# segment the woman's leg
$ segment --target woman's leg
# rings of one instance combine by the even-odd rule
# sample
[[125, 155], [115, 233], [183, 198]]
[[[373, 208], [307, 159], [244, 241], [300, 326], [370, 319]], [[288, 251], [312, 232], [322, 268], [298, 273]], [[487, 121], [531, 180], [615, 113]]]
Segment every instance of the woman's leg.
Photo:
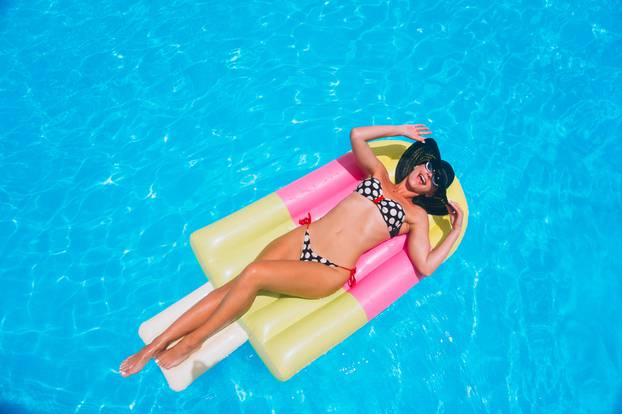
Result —
[[122, 376], [127, 376], [139, 372], [149, 360], [165, 349], [171, 343], [200, 326], [211, 314], [217, 307], [224, 296], [226, 295], [233, 280], [231, 280], [218, 288], [213, 290], [179, 317], [175, 322], [153, 340], [150, 344], [146, 345], [138, 352], [125, 359], [121, 364], [119, 370]]
[[217, 307], [223, 298], [229, 290], [233, 280], [230, 280], [222, 286], [213, 290], [195, 304], [185, 312], [172, 324], [149, 344], [155, 346], [156, 350], [156, 354], [161, 350], [165, 349], [169, 344], [180, 338], [200, 326], [204, 320], [208, 318]]
[[[235, 278], [233, 278], [220, 287], [211, 292], [178, 318], [178, 319], [151, 343], [161, 344], [160, 349], [164, 349], [172, 342], [189, 333], [203, 324], [217, 307], [228, 292]], [[288, 233], [276, 239], [266, 246], [254, 261], [269, 260], [277, 260], [288, 259], [291, 254], [291, 248], [287, 244], [288, 239]], [[293, 233], [289, 238], [298, 238]]]
[[[149, 344], [145, 346], [138, 352], [125, 359], [121, 364], [119, 369], [122, 376], [128, 376], [140, 371], [149, 360], [165, 349], [171, 343], [201, 326], [215, 310], [228, 292], [235, 278], [215, 289], [185, 312], [170, 326]], [[302, 242], [302, 236], [304, 229], [297, 228], [274, 240], [265, 247], [255, 260], [274, 260], [295, 258], [300, 252], [300, 246], [295, 247]]]
[[237, 277], [217, 308], [204, 324], [184, 337], [181, 341], [171, 348], [160, 353], [156, 361], [161, 367], [169, 369], [177, 365], [184, 360], [208, 338], [244, 314], [251, 306], [258, 292], [264, 290], [287, 295], [312, 299], [328, 296], [337, 290], [345, 283], [349, 276], [349, 271], [342, 269], [329, 267], [320, 263], [291, 260], [254, 261]]

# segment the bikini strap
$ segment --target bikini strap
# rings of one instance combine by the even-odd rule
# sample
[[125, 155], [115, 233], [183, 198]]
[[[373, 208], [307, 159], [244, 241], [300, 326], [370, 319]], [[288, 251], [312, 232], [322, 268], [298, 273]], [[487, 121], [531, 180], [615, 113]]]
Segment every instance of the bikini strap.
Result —
[[356, 280], [355, 275], [356, 271], [356, 267], [355, 267], [351, 269], [343, 266], [337, 265], [336, 266], [350, 271], [350, 275], [348, 281], [348, 286], [351, 288], [355, 286], [356, 284]]
[[356, 271], [356, 267], [350, 269], [350, 275], [348, 281], [348, 286], [351, 288], [355, 286], [356, 284], [356, 280], [355, 275]]
[[308, 230], [311, 220], [310, 212], [308, 212], [307, 215], [307, 217], [305, 217], [299, 220], [299, 224], [304, 225], [306, 225]]

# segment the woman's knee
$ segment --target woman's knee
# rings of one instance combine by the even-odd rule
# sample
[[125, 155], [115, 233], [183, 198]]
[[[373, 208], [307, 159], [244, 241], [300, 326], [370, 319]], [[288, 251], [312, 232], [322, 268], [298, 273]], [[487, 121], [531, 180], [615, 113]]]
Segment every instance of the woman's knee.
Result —
[[274, 268], [272, 268], [274, 262], [269, 260], [265, 261], [259, 260], [260, 261], [255, 261], [246, 266], [240, 275], [239, 278], [240, 285], [244, 286], [255, 291], [266, 290], [274, 290], [272, 285], [273, 285]]
[[250, 289], [259, 290], [261, 283], [261, 276], [265, 266], [263, 264], [261, 261], [254, 261], [247, 265], [238, 277], [238, 283], [239, 285]]

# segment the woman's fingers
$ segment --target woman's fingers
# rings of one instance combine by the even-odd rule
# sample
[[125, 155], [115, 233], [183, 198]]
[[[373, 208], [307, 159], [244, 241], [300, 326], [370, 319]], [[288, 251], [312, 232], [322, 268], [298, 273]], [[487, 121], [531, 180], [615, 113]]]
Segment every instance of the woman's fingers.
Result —
[[404, 131], [404, 135], [412, 139], [416, 140], [420, 142], [425, 142], [425, 136], [433, 134], [426, 125], [422, 124], [403, 124]]
[[428, 127], [422, 124], [416, 124], [410, 126], [414, 133], [421, 135], [428, 135], [432, 133]]
[[409, 127], [419, 130], [417, 129], [429, 129], [426, 125], [422, 124], [407, 124], [404, 126]]
[[450, 215], [452, 228], [461, 227], [462, 225], [462, 218], [463, 214], [461, 209], [458, 203], [454, 201], [447, 200], [448, 202], [451, 206], [453, 210], [454, 211], [450, 211]]
[[450, 213], [451, 214], [455, 216], [461, 216], [462, 214], [462, 210], [461, 210], [459, 205], [457, 202], [449, 200], [447, 200], [449, 205], [452, 207], [448, 209]]
[[450, 202], [452, 201], [448, 201], [448, 205], [447, 209], [449, 213], [453, 215], [456, 212], [454, 207], [452, 203]]

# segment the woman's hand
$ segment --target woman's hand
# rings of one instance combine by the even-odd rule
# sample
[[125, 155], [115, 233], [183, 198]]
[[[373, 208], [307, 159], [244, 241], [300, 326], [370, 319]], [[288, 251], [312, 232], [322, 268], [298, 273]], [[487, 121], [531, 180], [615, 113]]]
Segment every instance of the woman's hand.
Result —
[[451, 222], [452, 230], [460, 231], [462, 226], [463, 217], [463, 213], [459, 205], [454, 201], [448, 200], [448, 204], [447, 208], [450, 214], [450, 218]]
[[421, 135], [430, 135], [431, 133], [428, 127], [422, 124], [415, 124], [413, 125], [409, 124], [399, 125], [399, 127], [402, 135], [414, 140], [416, 140], [421, 142], [425, 142], [425, 138]]

